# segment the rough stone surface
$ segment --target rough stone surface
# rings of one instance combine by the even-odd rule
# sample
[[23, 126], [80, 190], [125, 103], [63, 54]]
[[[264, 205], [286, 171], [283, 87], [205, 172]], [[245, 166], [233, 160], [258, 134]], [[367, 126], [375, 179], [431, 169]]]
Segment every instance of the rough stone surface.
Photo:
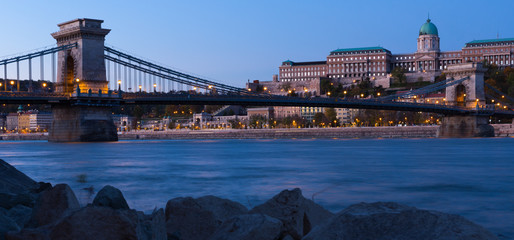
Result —
[[230, 219], [224, 222], [220, 227], [209, 239], [212, 240], [275, 240], [281, 237], [283, 228], [283, 224], [280, 220], [261, 214], [244, 214]]
[[300, 189], [296, 188], [290, 191], [286, 189], [263, 204], [255, 207], [249, 213], [262, 213], [281, 220], [284, 224], [288, 234], [295, 239], [300, 239], [311, 231], [311, 229], [333, 217], [334, 214], [324, 209], [314, 202], [303, 197]]
[[117, 211], [111, 208], [90, 206], [76, 211], [65, 217], [54, 226], [50, 231], [50, 238], [54, 240], [74, 239], [78, 240], [85, 239], [103, 239], [107, 240], [120, 239], [138, 239], [136, 231], [137, 221], [137, 215], [135, 211]]
[[65, 184], [57, 184], [52, 188], [42, 192], [39, 197], [34, 207], [30, 225], [35, 227], [53, 223], [72, 211], [80, 208], [79, 203], [75, 195], [69, 186]]
[[20, 227], [17, 225], [15, 221], [1, 213], [0, 214], [0, 240], [6, 239], [5, 238], [5, 234], [9, 231], [20, 231]]
[[215, 216], [217, 220], [223, 222], [232, 217], [243, 214], [247, 213], [248, 209], [240, 203], [232, 201], [227, 199], [223, 199], [215, 196], [210, 195], [195, 199], [196, 202], [205, 210], [211, 211]]
[[186, 198], [178, 198], [172, 199], [167, 202], [165, 212], [166, 224], [166, 228], [168, 239], [192, 240], [199, 239], [206, 239], [215, 232], [217, 228], [221, 223], [216, 218], [213, 212], [203, 209], [191, 196]]
[[6, 162], [0, 159], [0, 193], [8, 193], [15, 194], [22, 193], [27, 191], [38, 187], [38, 184], [33, 180]]
[[17, 225], [21, 228], [22, 228], [27, 224], [31, 217], [32, 212], [32, 208], [22, 205], [17, 205], [7, 211], [6, 212], [6, 216], [15, 221]]
[[405, 240], [410, 239], [425, 240], [482, 240], [497, 239], [497, 237], [482, 227], [475, 224], [459, 216], [433, 211], [421, 210], [411, 207], [394, 203], [386, 203], [380, 202], [376, 203], [362, 203], [354, 205], [340, 212], [328, 222], [313, 229], [303, 240], [334, 239], [352, 239], [356, 240], [365, 239], [390, 239]]
[[153, 212], [152, 215], [145, 215], [141, 212], [137, 212], [138, 219], [137, 234], [139, 240], [166, 240], [167, 238], [165, 223], [164, 211], [162, 208]]
[[93, 205], [98, 206], [104, 206], [109, 207], [115, 209], [129, 209], [129, 207], [121, 191], [120, 190], [109, 185], [103, 187], [97, 194], [93, 201]]

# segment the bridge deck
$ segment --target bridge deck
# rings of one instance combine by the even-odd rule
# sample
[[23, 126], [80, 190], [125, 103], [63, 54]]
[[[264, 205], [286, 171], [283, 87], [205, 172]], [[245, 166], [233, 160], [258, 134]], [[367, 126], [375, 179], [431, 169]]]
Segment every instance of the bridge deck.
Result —
[[292, 97], [269, 95], [215, 95], [164, 93], [122, 93], [120, 97], [116, 92], [111, 95], [106, 94], [101, 96], [82, 94], [79, 96], [73, 96], [68, 94], [44, 93], [10, 92], [0, 92], [0, 103], [5, 104], [64, 104], [87, 105], [97, 106], [102, 105], [106, 106], [113, 105], [133, 105], [137, 104], [144, 105], [175, 105], [179, 104], [186, 105], [232, 105], [255, 106], [294, 106], [319, 107], [366, 109], [423, 112], [428, 112], [446, 115], [482, 115], [514, 118], [514, 111], [508, 110], [501, 110], [488, 108], [478, 109], [472, 109], [449, 105], [418, 103], [385, 101], [381, 101], [354, 99], [330, 98], [317, 97], [309, 98]]

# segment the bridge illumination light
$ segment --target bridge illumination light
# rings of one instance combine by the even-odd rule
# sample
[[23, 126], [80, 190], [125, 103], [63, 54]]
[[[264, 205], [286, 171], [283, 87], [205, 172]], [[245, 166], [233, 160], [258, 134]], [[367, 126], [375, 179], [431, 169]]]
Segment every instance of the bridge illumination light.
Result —
[[154, 88], [158, 85], [154, 84], [153, 84]]
[[14, 81], [10, 81], [10, 84], [13, 85], [14, 85]]
[[210, 85], [207, 87], [210, 89], [212, 89], [212, 86]]
[[0, 83], [0, 87], [4, 86], [2, 85], [4, 84]]
[[[45, 83], [42, 84], [44, 88], [45, 87], [48, 85]], [[1, 83], [0, 85], [1, 87]]]
[[117, 81], [118, 85], [121, 85], [121, 80], [119, 80]]

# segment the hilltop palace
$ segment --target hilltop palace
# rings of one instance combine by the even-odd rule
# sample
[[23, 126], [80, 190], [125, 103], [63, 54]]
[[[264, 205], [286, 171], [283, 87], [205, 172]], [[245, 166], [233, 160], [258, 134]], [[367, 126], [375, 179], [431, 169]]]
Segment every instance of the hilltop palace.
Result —
[[261, 82], [256, 81], [248, 84], [248, 88], [253, 89], [259, 86], [265, 88], [267, 92], [274, 94], [288, 94], [280, 89], [285, 83], [300, 94], [309, 93], [313, 95], [320, 95], [320, 79], [326, 79], [333, 83], [338, 83], [344, 86], [369, 78], [374, 86], [389, 87], [391, 72], [395, 67], [403, 67], [408, 82], [419, 81], [433, 81], [450, 65], [458, 64], [466, 62], [481, 62], [485, 60], [500, 67], [514, 66], [514, 38], [476, 40], [466, 43], [462, 50], [450, 51], [440, 51], [440, 40], [437, 27], [429, 19], [421, 26], [417, 40], [417, 51], [409, 54], [393, 54], [388, 49], [381, 47], [370, 47], [337, 49], [330, 52], [325, 61], [299, 62], [288, 60], [283, 62], [279, 68], [279, 74], [273, 76], [273, 81]]

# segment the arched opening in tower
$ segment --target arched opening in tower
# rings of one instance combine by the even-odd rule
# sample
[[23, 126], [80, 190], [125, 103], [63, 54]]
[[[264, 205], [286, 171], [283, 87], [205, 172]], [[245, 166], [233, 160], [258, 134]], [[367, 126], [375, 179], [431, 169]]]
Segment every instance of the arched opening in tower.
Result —
[[67, 93], [69, 93], [73, 92], [74, 88], [73, 90], [75, 75], [75, 63], [73, 57], [70, 55], [68, 55], [66, 59], [66, 71], [64, 91]]
[[464, 85], [460, 84], [456, 87], [456, 105], [459, 106], [465, 106], [466, 96], [466, 90]]

